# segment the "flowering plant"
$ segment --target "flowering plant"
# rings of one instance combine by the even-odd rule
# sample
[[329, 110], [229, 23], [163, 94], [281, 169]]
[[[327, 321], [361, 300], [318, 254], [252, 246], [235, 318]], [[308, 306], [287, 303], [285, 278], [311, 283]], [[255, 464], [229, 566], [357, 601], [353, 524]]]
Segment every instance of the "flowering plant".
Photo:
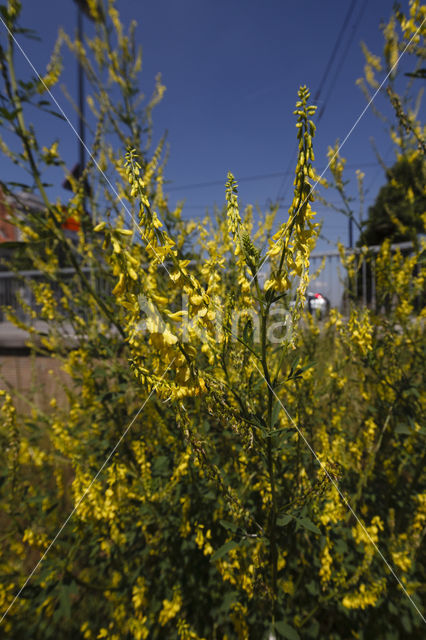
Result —
[[[17, 393], [1, 391], [2, 506], [4, 523], [1, 557], [0, 601], [6, 614], [2, 620], [7, 638], [164, 638], [347, 638], [350, 626], [355, 637], [417, 638], [422, 620], [420, 596], [424, 587], [425, 496], [422, 377], [423, 311], [416, 313], [414, 303], [425, 283], [423, 270], [411, 277], [420, 252], [407, 259], [384, 246], [378, 260], [377, 293], [393, 300], [387, 316], [354, 306], [348, 319], [333, 310], [326, 325], [302, 314], [309, 277], [309, 257], [319, 230], [312, 209], [314, 112], [306, 87], [300, 87], [295, 113], [299, 147], [292, 204], [286, 220], [274, 228], [275, 208], [256, 221], [251, 206], [240, 212], [235, 178], [228, 173], [225, 210], [200, 224], [183, 219], [180, 207], [171, 212], [163, 186], [163, 139], [152, 153], [144, 149], [143, 132], [150, 129], [152, 109], [165, 91], [159, 80], [145, 111], [139, 113], [134, 102], [139, 65], [131, 29], [126, 35], [112, 1], [87, 4], [96, 15], [96, 36], [87, 42], [94, 59], [87, 55], [83, 43], [60, 36], [82, 60], [92, 87], [90, 103], [98, 119], [89, 166], [77, 181], [67, 213], [49, 200], [41, 173], [53, 156], [62, 167], [57, 146], [43, 151], [26, 119], [23, 97], [45, 90], [58, 80], [59, 45], [43, 83], [38, 79], [17, 90], [12, 36], [0, 59], [13, 129], [23, 149], [6, 149], [11, 158], [26, 163], [43, 202], [44, 214], [15, 220], [23, 232], [25, 257], [44, 277], [30, 284], [39, 307], [25, 306], [28, 314], [47, 323], [43, 336], [9, 309], [9, 317], [31, 332], [33, 352], [51, 357], [67, 376], [60, 393], [46, 407], [28, 397], [29, 409], [16, 411]], [[20, 4], [15, 1], [2, 8], [2, 17], [13, 35]], [[104, 189], [102, 200], [94, 187], [88, 201], [94, 218], [89, 220], [84, 209], [84, 179]], [[73, 241], [63, 233], [64, 217], [83, 221]], [[117, 138], [110, 140], [106, 123], [111, 125]], [[72, 267], [70, 279], [63, 276], [63, 266]]]

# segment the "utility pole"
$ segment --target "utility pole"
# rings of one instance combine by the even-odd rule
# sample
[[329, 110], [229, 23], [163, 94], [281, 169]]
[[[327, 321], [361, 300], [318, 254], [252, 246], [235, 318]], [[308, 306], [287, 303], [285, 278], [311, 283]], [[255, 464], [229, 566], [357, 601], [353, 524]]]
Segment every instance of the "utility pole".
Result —
[[[77, 59], [78, 91], [79, 119], [79, 157], [80, 171], [83, 172], [85, 167], [85, 132], [84, 109], [84, 74], [82, 65], [79, 56]], [[77, 2], [77, 35], [79, 42], [83, 43], [83, 14], [80, 3]]]
[[348, 247], [349, 249], [353, 249], [353, 221], [352, 216], [349, 216], [348, 223], [348, 234], [349, 238]]
[[[78, 133], [79, 137], [78, 144], [78, 161], [71, 171], [72, 177], [76, 180], [80, 179], [84, 171], [86, 164], [85, 141], [85, 105], [84, 82], [84, 70], [79, 55], [77, 58], [77, 89], [78, 97], [77, 101], [79, 114], [78, 115]], [[80, 43], [83, 43], [83, 12], [89, 19], [93, 19], [86, 0], [74, 0], [77, 6], [77, 38]], [[86, 198], [90, 193], [90, 186], [85, 178], [83, 188], [83, 198], [82, 203], [84, 214], [86, 211]], [[72, 185], [70, 180], [65, 179], [62, 186], [66, 189], [72, 191]]]

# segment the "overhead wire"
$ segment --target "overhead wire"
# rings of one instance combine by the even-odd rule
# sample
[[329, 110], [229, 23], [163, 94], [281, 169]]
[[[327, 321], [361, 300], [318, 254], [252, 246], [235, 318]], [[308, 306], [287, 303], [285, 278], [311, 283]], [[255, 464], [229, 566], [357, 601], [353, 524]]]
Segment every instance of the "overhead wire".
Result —
[[324, 113], [328, 101], [333, 90], [339, 74], [344, 63], [348, 52], [354, 38], [360, 22], [366, 7], [368, 0], [364, 0], [362, 7], [358, 16], [352, 27], [352, 30], [343, 53], [339, 60], [333, 77], [324, 101], [323, 105], [320, 110], [316, 124], [320, 122]]
[[[338, 35], [328, 60], [323, 73], [314, 97], [314, 102], [318, 102], [320, 98], [323, 87], [333, 64], [338, 50], [342, 42], [344, 33], [352, 15], [357, 0], [352, 0], [339, 31]], [[290, 169], [294, 162], [294, 157], [298, 148], [298, 144], [297, 142], [291, 155], [286, 169], [283, 174], [283, 178], [277, 193], [276, 202], [280, 199], [282, 192], [287, 189], [287, 177], [289, 174]]]
[[[168, 192], [174, 191], [189, 190], [214, 186], [223, 186], [225, 181], [223, 180], [218, 180], [187, 184], [187, 185], [168, 186], [166, 182]], [[251, 176], [245, 176], [238, 178], [238, 182], [248, 182], [271, 178], [281, 177], [284, 173], [280, 171], [278, 172], [263, 174], [259, 174]], [[378, 162], [373, 162], [359, 163], [347, 164], [346, 168], [355, 168], [371, 166], [377, 166]], [[293, 171], [289, 169], [289, 173], [293, 173]]]
[[317, 102], [320, 98], [324, 85], [327, 79], [336, 56], [338, 50], [343, 38], [344, 33], [351, 17], [356, 4], [356, 0], [352, 0], [341, 27], [337, 38], [327, 63], [321, 79], [314, 97], [314, 102]]

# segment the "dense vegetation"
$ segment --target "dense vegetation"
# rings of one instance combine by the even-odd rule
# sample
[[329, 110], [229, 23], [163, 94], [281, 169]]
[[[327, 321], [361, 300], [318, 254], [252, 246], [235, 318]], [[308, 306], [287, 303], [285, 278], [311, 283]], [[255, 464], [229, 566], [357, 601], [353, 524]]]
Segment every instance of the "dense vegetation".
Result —
[[[15, 222], [22, 229], [24, 258], [44, 274], [43, 280], [30, 282], [40, 311], [26, 310], [46, 322], [47, 335], [39, 336], [30, 326], [34, 351], [59, 359], [70, 380], [64, 387], [67, 403], [51, 400], [49, 412], [30, 402], [29, 411], [16, 413], [13, 390], [1, 392], [1, 512], [0, 600], [5, 638], [171, 638], [187, 639], [276, 638], [419, 638], [424, 625], [426, 494], [425, 478], [424, 375], [424, 313], [413, 305], [424, 286], [420, 249], [408, 257], [392, 252], [385, 241], [376, 263], [378, 311], [354, 306], [346, 319], [334, 309], [325, 324], [303, 314], [310, 255], [319, 231], [312, 208], [314, 116], [308, 89], [301, 87], [294, 112], [299, 151], [295, 172], [294, 197], [286, 222], [275, 221], [275, 208], [257, 220], [251, 207], [240, 212], [235, 178], [228, 174], [226, 211], [200, 224], [183, 219], [181, 209], [169, 210], [163, 187], [163, 141], [151, 152], [148, 144], [152, 110], [164, 91], [159, 79], [152, 100], [139, 112], [137, 106], [139, 59], [133, 40], [134, 27], [125, 33], [112, 0], [90, 4], [98, 36], [84, 45], [61, 34], [46, 78], [19, 81], [15, 75], [13, 38], [1, 53], [3, 117], [23, 146], [3, 148], [14, 162], [29, 169], [31, 180], [43, 202], [43, 215], [31, 213]], [[55, 144], [40, 142], [26, 119], [26, 106], [59, 80], [61, 44], [65, 43], [80, 57], [91, 84], [90, 103], [98, 119], [90, 159], [84, 175], [71, 181], [75, 190], [67, 211], [48, 198], [42, 174], [46, 165], [64, 166]], [[413, 2], [401, 36], [410, 39], [425, 12]], [[0, 10], [12, 33], [18, 32], [19, 3], [14, 0]], [[84, 201], [93, 219], [82, 223], [74, 241], [64, 233], [64, 219], [87, 220]], [[73, 266], [72, 278], [62, 278], [62, 264]], [[352, 256], [346, 257], [349, 272], [356, 267]], [[85, 192], [84, 179], [91, 183], [91, 194]], [[72, 349], [63, 334], [72, 334]]]

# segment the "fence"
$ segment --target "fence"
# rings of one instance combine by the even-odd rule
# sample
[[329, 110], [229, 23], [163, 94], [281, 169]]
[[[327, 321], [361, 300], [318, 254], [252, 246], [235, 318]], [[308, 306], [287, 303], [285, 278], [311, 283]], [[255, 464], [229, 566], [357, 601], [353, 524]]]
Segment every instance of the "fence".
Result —
[[[344, 312], [348, 310], [349, 292], [350, 290], [350, 298], [358, 304], [376, 309], [376, 273], [375, 268], [376, 258], [382, 246], [378, 245], [368, 247], [368, 259], [362, 261], [361, 268], [356, 274], [354, 280], [349, 283], [345, 268], [342, 264], [339, 252], [334, 251], [310, 254], [311, 274], [315, 273], [324, 262], [324, 265], [316, 279], [312, 281], [311, 289], [320, 292], [330, 300], [330, 305]], [[412, 242], [391, 244], [391, 251], [401, 250], [405, 255], [410, 255], [414, 251]], [[354, 253], [360, 255], [361, 249], [346, 250], [346, 254]]]
[[[45, 273], [35, 270], [27, 270], [18, 272], [0, 271], [0, 323], [5, 321], [5, 315], [3, 307], [7, 306], [12, 308], [19, 320], [28, 322], [32, 319], [25, 311], [21, 303], [21, 301], [33, 310], [37, 312], [40, 308], [36, 301], [33, 290], [29, 281], [44, 282], [51, 284], [54, 296], [59, 299], [64, 295], [59, 284], [53, 283]], [[95, 290], [102, 294], [110, 293], [109, 283], [106, 278], [101, 275], [92, 272], [91, 268], [81, 268], [81, 271], [85, 274], [92, 277]], [[61, 268], [55, 273], [63, 281], [70, 283], [75, 275], [76, 271], [72, 268]]]
[[[347, 275], [338, 250], [326, 252], [314, 252], [311, 256], [311, 274], [315, 273], [323, 265], [319, 274], [312, 282], [310, 288], [311, 292], [320, 292], [329, 299], [331, 306], [343, 311], [347, 311], [349, 285]], [[20, 320], [30, 320], [19, 302], [21, 298], [32, 309], [37, 311], [38, 307], [29, 280], [35, 280], [41, 282], [49, 282], [45, 273], [34, 271], [8, 272], [0, 272], [0, 322], [4, 322], [3, 305], [10, 306], [17, 314]], [[369, 305], [375, 308], [376, 300], [375, 257], [380, 250], [380, 246], [371, 246], [369, 250], [369, 262], [363, 261], [360, 273], [350, 285], [351, 298], [359, 304]], [[102, 294], [110, 294], [109, 282], [101, 275], [93, 273], [95, 289]], [[391, 245], [392, 250], [400, 250], [409, 255], [413, 249], [413, 244], [409, 242]], [[58, 270], [58, 274], [65, 280], [71, 281], [75, 273], [74, 268], [63, 268]], [[54, 295], [63, 296], [59, 285], [53, 285]], [[92, 273], [89, 268], [82, 268], [83, 272], [88, 275]], [[354, 249], [354, 253], [360, 253], [360, 249]]]

